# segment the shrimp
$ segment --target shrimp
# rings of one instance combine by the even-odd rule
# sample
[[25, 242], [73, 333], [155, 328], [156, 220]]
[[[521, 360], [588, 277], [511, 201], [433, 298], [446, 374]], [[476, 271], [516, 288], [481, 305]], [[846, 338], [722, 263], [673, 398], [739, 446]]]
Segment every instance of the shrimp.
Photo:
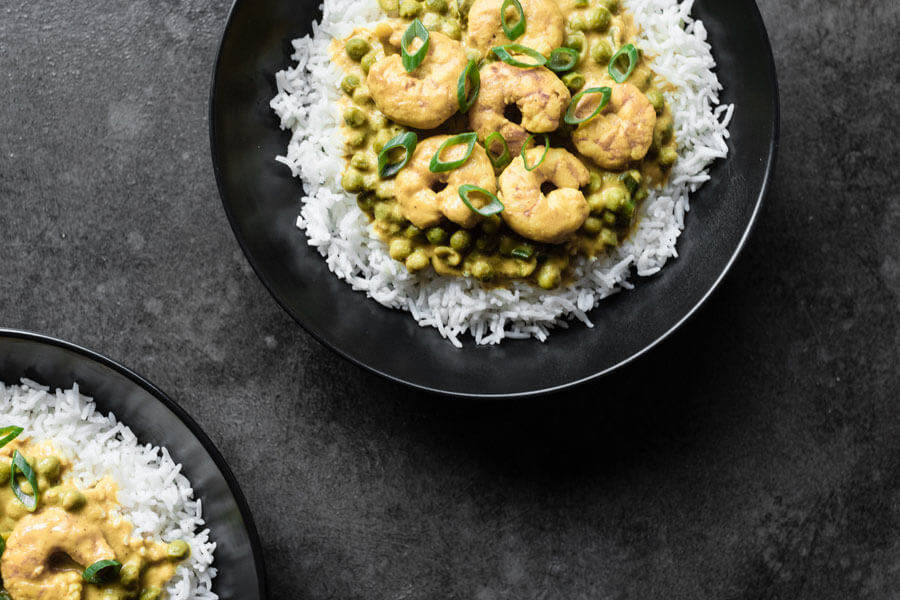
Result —
[[[395, 195], [406, 218], [419, 228], [425, 228], [437, 225], [445, 217], [464, 228], [473, 227], [482, 219], [461, 201], [458, 191], [459, 185], [472, 184], [481, 187], [492, 193], [496, 193], [496, 182], [493, 167], [484, 149], [476, 143], [469, 159], [463, 166], [448, 172], [432, 173], [429, 168], [432, 157], [449, 135], [430, 137], [419, 143], [409, 163], [397, 176], [395, 183]], [[446, 162], [462, 159], [465, 152], [465, 144], [447, 148], [440, 158]]]
[[[532, 171], [525, 170], [522, 156], [517, 157], [502, 173], [499, 180], [502, 201], [506, 207], [501, 215], [510, 228], [524, 237], [535, 241], [549, 243], [560, 243], [582, 226], [589, 216], [590, 208], [583, 194], [578, 188], [587, 185], [590, 179], [589, 172], [577, 157], [563, 149], [550, 148], [543, 162]], [[537, 162], [544, 151], [544, 147], [536, 147], [525, 151], [530, 165]], [[542, 186], [549, 182], [557, 187], [545, 195]]]
[[[487, 136], [496, 131], [500, 132], [506, 140], [513, 155], [518, 154], [530, 132], [539, 133], [555, 131], [558, 127], [571, 98], [569, 90], [552, 71], [543, 67], [529, 68], [519, 68], [497, 61], [481, 68], [481, 91], [469, 114], [470, 127], [478, 133], [480, 141], [484, 142]], [[521, 125], [512, 121], [504, 114], [507, 107], [514, 104], [522, 114]]]
[[[460, 43], [440, 33], [431, 32], [428, 52], [420, 65], [409, 74], [404, 68], [400, 54], [393, 54], [378, 61], [371, 68], [367, 77], [367, 85], [378, 109], [387, 116], [399, 124], [418, 129], [432, 129], [437, 127], [458, 111], [457, 86], [458, 79], [467, 62], [464, 48]], [[401, 32], [397, 31], [391, 36], [391, 44], [399, 48]]]
[[84, 568], [102, 560], [112, 560], [116, 558], [115, 553], [97, 527], [83, 517], [68, 512], [60, 508], [49, 508], [39, 513], [27, 515], [20, 520], [7, 541], [6, 548], [0, 560], [0, 570], [4, 585], [14, 598], [63, 598], [67, 600], [77, 600], [81, 598], [81, 578], [79, 573], [71, 571], [57, 571], [51, 568], [51, 561], [56, 554], [65, 554]]
[[[520, 0], [526, 18], [526, 32], [513, 42], [532, 48], [545, 56], [549, 56], [552, 50], [561, 46], [564, 39], [564, 17], [557, 3], [552, 0]], [[468, 14], [468, 30], [467, 45], [481, 52], [483, 57], [494, 47], [511, 43], [501, 26], [501, 8], [504, 0], [475, 0]]]
[[[592, 119], [578, 126], [572, 137], [576, 148], [584, 155], [590, 158], [598, 165], [606, 169], [619, 170], [624, 168], [631, 162], [641, 160], [647, 153], [653, 141], [653, 135], [657, 117], [654, 108], [644, 93], [631, 84], [613, 84], [610, 100], [606, 107]], [[577, 114], [588, 114], [595, 109], [600, 98], [600, 94], [592, 94], [579, 104]]]

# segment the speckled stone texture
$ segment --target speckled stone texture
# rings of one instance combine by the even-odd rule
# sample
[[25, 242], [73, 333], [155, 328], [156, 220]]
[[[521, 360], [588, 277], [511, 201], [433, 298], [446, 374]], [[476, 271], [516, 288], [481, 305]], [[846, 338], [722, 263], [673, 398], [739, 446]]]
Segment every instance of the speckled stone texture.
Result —
[[780, 156], [774, 182], [754, 235], [723, 287], [693, 321], [649, 356], [619, 374], [561, 396], [511, 403], [471, 403], [419, 396], [351, 366], [313, 341], [276, 305], [252, 272], [232, 236], [218, 198], [208, 151], [207, 98], [211, 67], [229, 6], [225, 0], [75, 0], [63, 2], [8, 0], [0, 6], [0, 325], [38, 331], [88, 346], [137, 370], [175, 397], [200, 422], [232, 466], [257, 517], [274, 598], [349, 599], [834, 599], [900, 597], [900, 207], [896, 105], [900, 93], [900, 2], [760, 1], [779, 67], [783, 116]]

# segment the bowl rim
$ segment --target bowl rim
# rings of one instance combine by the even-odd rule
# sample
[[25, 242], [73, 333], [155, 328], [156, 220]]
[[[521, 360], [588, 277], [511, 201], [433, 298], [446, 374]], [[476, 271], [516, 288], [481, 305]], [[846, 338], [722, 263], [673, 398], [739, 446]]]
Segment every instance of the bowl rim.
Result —
[[759, 33], [765, 49], [765, 56], [761, 57], [766, 67], [773, 92], [771, 100], [772, 113], [771, 136], [768, 147], [768, 157], [762, 182], [752, 213], [735, 248], [721, 272], [708, 289], [682, 317], [640, 350], [603, 369], [585, 377], [549, 387], [510, 393], [477, 393], [446, 390], [413, 382], [371, 366], [338, 347], [304, 321], [275, 292], [272, 285], [263, 277], [261, 268], [251, 252], [246, 242], [239, 234], [238, 223], [226, 200], [220, 157], [217, 147], [216, 113], [218, 76], [222, 65], [225, 42], [233, 25], [238, 6], [250, 0], [233, 0], [220, 40], [212, 70], [210, 82], [208, 120], [212, 165], [220, 200], [235, 238], [257, 277], [278, 305], [308, 334], [324, 346], [347, 361], [369, 372], [406, 387], [440, 396], [464, 399], [519, 399], [542, 396], [578, 387], [601, 378], [630, 364], [654, 349], [692, 318], [718, 289], [740, 255], [755, 227], [773, 177], [779, 146], [781, 121], [780, 98], [776, 66], [770, 38], [756, 0], [750, 0], [753, 16], [752, 25]]
[[125, 366], [99, 353], [74, 343], [47, 335], [25, 330], [0, 327], [0, 338], [8, 338], [25, 340], [63, 349], [86, 358], [112, 370], [147, 392], [175, 414], [201, 444], [210, 456], [222, 475], [236, 503], [245, 525], [250, 544], [253, 561], [259, 575], [257, 585], [260, 598], [268, 598], [267, 587], [267, 575], [259, 535], [248, 503], [234, 475], [222, 455], [199, 425], [181, 406], [148, 380]]

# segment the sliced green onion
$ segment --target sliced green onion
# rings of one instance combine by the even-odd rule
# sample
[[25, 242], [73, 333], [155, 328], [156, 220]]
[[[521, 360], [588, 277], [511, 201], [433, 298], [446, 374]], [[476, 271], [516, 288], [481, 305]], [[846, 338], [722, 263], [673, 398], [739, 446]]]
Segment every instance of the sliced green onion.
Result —
[[[508, 39], [514, 40], [524, 34], [526, 29], [526, 19], [523, 7], [518, 0], [504, 0], [501, 9], [501, 26]], [[510, 26], [507, 19], [507, 8], [513, 4], [518, 12], [518, 18], [515, 24]]]
[[122, 567], [121, 563], [115, 560], [101, 560], [91, 565], [83, 571], [82, 576], [86, 582], [94, 584], [100, 584], [109, 582], [117, 578]]
[[[580, 92], [573, 97], [566, 112], [564, 119], [567, 124], [576, 125], [587, 121], [591, 119], [601, 111], [608, 103], [610, 99], [612, 91], [610, 87], [596, 87], [586, 89]], [[603, 95], [602, 99], [595, 110], [588, 116], [583, 118], [579, 118], [574, 115], [579, 102], [582, 97], [588, 94], [599, 93]]]
[[23, 428], [15, 426], [9, 426], [0, 428], [0, 449], [6, 445], [17, 437], [24, 431]]
[[[470, 60], [460, 76], [458, 82], [457, 95], [460, 112], [464, 114], [473, 106], [480, 92], [480, 73], [477, 67], [476, 61]], [[466, 86], [467, 80], [471, 89], [467, 95]]]
[[[531, 48], [518, 44], [508, 44], [503, 46], [495, 47], [492, 50], [497, 57], [504, 62], [513, 66], [524, 68], [530, 68], [543, 66], [547, 63], [547, 59], [543, 55]], [[525, 63], [513, 58], [511, 52], [527, 55], [535, 60], [535, 63]]]
[[574, 68], [577, 64], [580, 58], [579, 52], [570, 48], [557, 48], [552, 51], [549, 59], [546, 65], [549, 69], [557, 73], [564, 73]]
[[511, 257], [518, 258], [524, 260], [528, 260], [532, 257], [534, 250], [533, 246], [523, 245], [524, 246], [519, 246], [513, 249], [511, 253]]
[[[10, 478], [11, 489], [15, 495], [25, 506], [29, 512], [34, 512], [37, 508], [39, 495], [38, 486], [35, 473], [22, 454], [15, 450], [12, 458]], [[28, 495], [21, 489], [18, 481], [17, 472], [19, 472], [26, 478], [32, 489], [32, 495]]]
[[[481, 216], [486, 217], [502, 212], [505, 207], [497, 196], [488, 191], [483, 188], [474, 185], [467, 184], [459, 186], [459, 196], [467, 207], [475, 213]], [[473, 191], [484, 195], [491, 199], [491, 202], [482, 208], [476, 208], [468, 197]]]
[[[404, 33], [401, 39], [401, 47], [402, 63], [406, 72], [411, 72], [417, 68], [423, 61], [428, 51], [430, 43], [430, 35], [427, 29], [417, 17], [410, 25]], [[413, 54], [409, 53], [408, 48], [415, 38], [422, 40], [422, 46]]]
[[3, 553], [5, 550], [5, 542], [3, 538], [1, 536], [0, 538], [0, 557], [2, 557]]
[[534, 165], [529, 167], [527, 159], [526, 152], [528, 145], [537, 135], [533, 134], [528, 137], [522, 147], [521, 154], [524, 166], [527, 171], [532, 171], [543, 163], [549, 150], [549, 136], [544, 132], [544, 144], [545, 146], [544, 151], [541, 157]]
[[[477, 133], [471, 132], [453, 136], [446, 140], [439, 148], [432, 158], [428, 169], [433, 173], [439, 173], [454, 170], [464, 165], [469, 159], [474, 149], [475, 144], [477, 140]], [[441, 161], [440, 157], [446, 148], [467, 143], [467, 149], [464, 157], [458, 160], [447, 162]]]
[[[387, 178], [394, 176], [403, 168], [407, 165], [412, 156], [417, 144], [417, 135], [413, 132], [403, 132], [386, 143], [378, 157], [378, 172], [380, 177]], [[389, 163], [389, 156], [391, 151], [402, 146], [407, 151], [404, 157], [400, 162]]]
[[[618, 50], [612, 57], [609, 62], [608, 71], [611, 78], [617, 83], [622, 83], [630, 77], [638, 63], [639, 58], [638, 51], [633, 44], [627, 44]], [[623, 56], [627, 56], [629, 63], [626, 71], [619, 70], [618, 61]]]
[[[485, 148], [489, 159], [494, 167], [499, 169], [503, 168], [510, 163], [512, 159], [508, 144], [502, 134], [498, 132], [492, 132], [485, 140]], [[491, 149], [493, 143], [498, 140], [503, 144], [503, 152], [496, 158]]]

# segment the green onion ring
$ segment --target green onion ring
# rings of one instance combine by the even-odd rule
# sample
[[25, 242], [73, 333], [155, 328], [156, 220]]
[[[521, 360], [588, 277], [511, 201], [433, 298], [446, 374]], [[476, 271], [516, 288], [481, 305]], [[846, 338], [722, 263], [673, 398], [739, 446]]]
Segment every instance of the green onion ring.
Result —
[[91, 565], [82, 572], [82, 577], [86, 582], [94, 584], [100, 584], [109, 582], [118, 577], [122, 564], [115, 560], [101, 560]]
[[[513, 66], [524, 68], [531, 68], [543, 66], [547, 63], [547, 59], [541, 54], [532, 48], [518, 44], [507, 44], [507, 45], [495, 47], [492, 49], [495, 55], [504, 62]], [[534, 59], [537, 63], [524, 63], [512, 57], [510, 51], [522, 54], [524, 54]]]
[[9, 426], [0, 428], [0, 449], [6, 445], [17, 437], [24, 431], [23, 428], [14, 426]]
[[[22, 454], [15, 450], [12, 458], [10, 478], [10, 482], [11, 488], [16, 497], [23, 503], [29, 512], [34, 512], [37, 508], [39, 495], [38, 486], [35, 473]], [[31, 486], [33, 495], [26, 494], [20, 487], [17, 476], [17, 472], [21, 472]]]
[[[503, 136], [500, 132], [492, 132], [485, 140], [484, 144], [488, 157], [495, 168], [501, 169], [510, 163], [512, 159], [508, 144]], [[491, 149], [491, 147], [496, 140], [499, 140], [503, 145], [503, 151], [499, 157], [495, 157]]]
[[[497, 196], [488, 191], [483, 188], [469, 184], [465, 184], [458, 187], [459, 195], [465, 205], [475, 213], [481, 216], [486, 217], [502, 212], [505, 208]], [[473, 192], [477, 192], [487, 196], [492, 200], [489, 204], [479, 209], [475, 207], [469, 199], [468, 195]]]
[[5, 550], [5, 542], [3, 538], [1, 536], [0, 538], [0, 557], [2, 557], [3, 553]]
[[[563, 48], [554, 49], [551, 53], [550, 57], [546, 65], [547, 68], [557, 73], [564, 73], [572, 69], [577, 65], [580, 58], [579, 52], [571, 48]], [[566, 63], [560, 63], [560, 57], [564, 55], [567, 59]]]
[[[464, 165], [470, 158], [477, 140], [477, 133], [472, 132], [455, 135], [449, 138], [442, 144], [432, 158], [428, 169], [433, 173], [440, 173], [454, 170]], [[444, 162], [439, 159], [446, 148], [462, 144], [467, 144], [467, 149], [464, 157], [460, 159], [450, 162]]]
[[[567, 124], [576, 125], [587, 121], [591, 119], [601, 111], [608, 103], [610, 99], [612, 91], [610, 87], [596, 87], [583, 90], [574, 96], [571, 101], [565, 115], [564, 120]], [[579, 118], [574, 115], [579, 101], [585, 94], [599, 93], [604, 94], [599, 104], [592, 114], [584, 118]]]
[[[395, 175], [408, 164], [417, 145], [417, 135], [413, 132], [404, 132], [391, 139], [383, 148], [378, 157], [378, 173], [381, 178], [388, 178]], [[394, 163], [388, 163], [390, 151], [400, 147], [405, 148], [406, 152], [405, 156], [401, 161]]]
[[[402, 63], [405, 70], [409, 73], [416, 69], [423, 61], [428, 51], [430, 44], [430, 34], [420, 20], [417, 17], [406, 30], [401, 39], [401, 47]], [[409, 54], [408, 47], [416, 37], [422, 40], [422, 45], [413, 55]]]
[[[525, 33], [526, 27], [526, 19], [523, 7], [518, 0], [504, 0], [501, 9], [501, 26], [508, 39], [515, 40]], [[518, 19], [513, 26], [508, 25], [506, 10], [512, 3], [518, 12]]]
[[[608, 68], [608, 72], [611, 78], [617, 83], [622, 83], [630, 77], [637, 65], [639, 59], [637, 50], [633, 44], [627, 44], [621, 48], [614, 54], [610, 60]], [[627, 70], [623, 72], [617, 66], [618, 59], [624, 55], [628, 55], [629, 63]]]
[[545, 133], [543, 133], [545, 146], [544, 151], [541, 157], [533, 166], [529, 167], [527, 162], [526, 151], [529, 143], [535, 138], [537, 134], [532, 134], [527, 138], [522, 147], [521, 154], [523, 161], [524, 168], [528, 171], [532, 171], [541, 165], [544, 161], [549, 150], [549, 136]]
[[[459, 77], [457, 91], [457, 96], [460, 112], [464, 114], [473, 106], [478, 97], [480, 90], [480, 73], [474, 60], [470, 60]], [[466, 90], [466, 86], [467, 80], [472, 88], [467, 96]]]
[[518, 246], [511, 251], [511, 257], [518, 258], [524, 260], [528, 260], [532, 257], [534, 250], [531, 246]]

